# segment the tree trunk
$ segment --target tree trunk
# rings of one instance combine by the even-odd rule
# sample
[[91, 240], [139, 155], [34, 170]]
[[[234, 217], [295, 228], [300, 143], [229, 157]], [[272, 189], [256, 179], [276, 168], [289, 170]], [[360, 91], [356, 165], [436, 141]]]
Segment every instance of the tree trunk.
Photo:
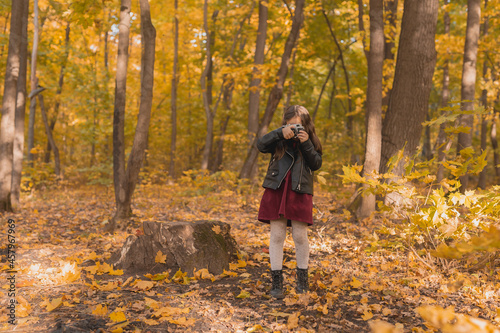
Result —
[[61, 175], [60, 162], [59, 155], [59, 151], [57, 147], [53, 138], [52, 132], [49, 125], [45, 109], [44, 103], [43, 94], [38, 94], [38, 98], [39, 100], [42, 118], [46, 131], [48, 141], [54, 153], [55, 167], [55, 173], [58, 177]]
[[[397, 18], [398, 0], [389, 0], [385, 2], [384, 6], [385, 16], [385, 20], [388, 24], [387, 35], [385, 36], [384, 51], [384, 61], [391, 62], [391, 67], [392, 69], [394, 65], [392, 63], [394, 61], [395, 57], [393, 50], [395, 47], [395, 43], [397, 28]], [[389, 85], [390, 75], [391, 71], [386, 71], [387, 74], [385, 74], [383, 80], [383, 84], [388, 85], [384, 89], [385, 93], [383, 96], [382, 105], [382, 109], [386, 110], [388, 105], [389, 99], [390, 94], [392, 89]]]
[[[498, 150], [499, 148], [497, 134], [498, 111], [495, 107], [494, 111], [494, 115], [490, 132], [490, 139], [492, 144], [494, 161], [494, 166], [496, 178], [496, 184], [499, 184], [500, 180], [500, 154]], [[498, 104], [499, 99], [497, 98], [495, 104], [499, 105]]]
[[177, 95], [178, 73], [178, 47], [179, 33], [178, 8], [178, 0], [174, 0], [174, 8], [175, 12], [174, 17], [174, 54], [173, 71], [173, 75], [171, 83], [171, 124], [172, 128], [171, 137], [170, 157], [169, 170], [169, 175], [172, 179], [175, 179], [175, 160], [176, 150], [177, 128]]
[[[384, 30], [383, 7], [383, 0], [370, 0], [370, 49], [368, 57], [368, 76], [367, 99], [367, 109], [366, 113], [367, 121], [367, 128], [365, 157], [363, 169], [363, 174], [368, 180], [373, 173], [377, 173], [379, 168], [381, 151], [382, 137], [382, 88], [383, 72], [384, 50]], [[368, 217], [376, 209], [376, 200], [375, 195], [371, 194], [362, 197], [360, 206], [357, 215], [360, 218]], [[368, 187], [365, 184], [364, 188]]]
[[17, 96], [15, 116], [15, 132], [13, 150], [12, 188], [11, 189], [11, 202], [13, 210], [16, 211], [19, 205], [23, 158], [24, 150], [24, 131], [25, 117], [27, 84], [27, 64], [28, 42], [28, 30], [29, 0], [23, 0], [23, 6], [22, 29], [22, 37], [20, 47], [20, 62], [19, 75], [17, 85]]
[[[487, 149], [488, 121], [486, 115], [482, 115], [481, 132], [481, 153]], [[478, 188], [484, 189], [486, 188], [487, 168], [487, 164], [479, 175]], [[488, 103], [487, 90], [483, 88], [481, 98], [481, 102], [485, 110], [489, 109], [488, 108]], [[483, 63], [483, 81], [487, 83], [488, 65], [488, 61], [486, 58]], [[485, 17], [483, 25], [483, 36], [486, 36], [488, 33], [488, 17]], [[488, 0], [485, 0], [485, 12], [488, 4]]]
[[[431, 135], [430, 126], [425, 126], [425, 131], [423, 147], [422, 152], [423, 157], [428, 161], [432, 159], [433, 157], [431, 143]], [[427, 122], [431, 119], [430, 114], [430, 110], [427, 110], [426, 119]]]
[[[420, 141], [422, 130], [422, 124], [427, 114], [429, 98], [432, 86], [432, 79], [436, 60], [435, 37], [438, 9], [438, 0], [405, 0], [404, 9], [394, 81], [387, 112], [383, 121], [380, 172], [385, 174], [388, 170], [388, 161], [400, 150], [404, 148], [404, 157], [412, 157]], [[401, 161], [392, 172], [397, 176], [401, 176], [403, 172], [404, 161]]]
[[[450, 148], [451, 144], [451, 140], [447, 140], [445, 130], [448, 124], [446, 122], [441, 124], [440, 124], [438, 137], [436, 143], [438, 154], [438, 160], [437, 158], [438, 166], [436, 180], [439, 184], [444, 178], [444, 168], [443, 163], [446, 158], [446, 151]], [[450, 96], [449, 82], [450, 84], [449, 65], [450, 60], [448, 54], [445, 60], [443, 67], [443, 74], [441, 104], [441, 108], [447, 107]], [[448, 9], [446, 8], [443, 19], [444, 27], [444, 33], [449, 36], [450, 34], [450, 18]], [[449, 0], [444, 0], [444, 4], [446, 7], [449, 3]], [[448, 143], [445, 148], [445, 142], [448, 141]]]
[[[207, 40], [206, 43], [206, 65], [200, 79], [205, 114], [207, 122], [207, 131], [205, 139], [205, 143], [202, 155], [201, 169], [206, 171], [209, 167], [210, 157], [212, 152], [213, 138], [213, 129], [215, 114], [214, 110], [212, 108], [212, 75], [213, 69], [211, 48], [212, 49], [214, 34], [209, 32], [208, 25], [208, 0], [204, 0], [204, 6], [203, 25]], [[213, 17], [214, 23], [218, 12], [214, 11]]]
[[290, 66], [289, 81], [286, 98], [285, 101], [284, 110], [285, 110], [290, 106], [294, 88], [294, 74], [296, 58], [297, 51], [297, 47], [296, 47], [293, 52], [293, 53]]
[[12, 0], [9, 42], [2, 106], [2, 115], [0, 123], [0, 211], [12, 211], [11, 197], [12, 187], [13, 156], [14, 146], [16, 105], [18, 80], [20, 69], [20, 57], [22, 41], [23, 27], [23, 23], [24, 1]]
[[111, 222], [110, 229], [114, 229], [117, 219], [123, 219], [129, 217], [131, 213], [130, 206], [127, 206], [126, 199], [126, 194], [125, 161], [125, 150], [124, 133], [125, 117], [126, 95], [126, 85], [127, 73], [130, 23], [131, 0], [121, 0], [121, 8], [119, 30], [117, 65], [116, 76], [113, 127], [113, 167], [116, 208], [115, 215]]
[[291, 31], [285, 43], [285, 47], [277, 77], [276, 82], [271, 91], [269, 96], [264, 114], [260, 124], [257, 136], [253, 141], [252, 144], [240, 173], [240, 178], [250, 178], [252, 169], [257, 162], [259, 152], [256, 145], [258, 138], [264, 135], [267, 131], [275, 111], [283, 95], [283, 87], [287, 76], [289, 61], [300, 31], [301, 26], [304, 20], [304, 16], [303, 11], [305, 0], [296, 0], [295, 11], [293, 19]]
[[230, 118], [229, 114], [221, 125], [220, 136], [218, 141], [217, 148], [215, 156], [215, 160], [212, 167], [212, 172], [216, 172], [220, 170], [222, 165], [223, 159], [223, 151], [224, 139], [227, 127]]
[[312, 117], [313, 122], [315, 121], [319, 107], [322, 97], [323, 94], [327, 84], [331, 76], [335, 69], [336, 63], [336, 61], [334, 61], [328, 73], [324, 83], [321, 88], [315, 108], [313, 112]]
[[[66, 67], [69, 56], [70, 29], [70, 22], [68, 22], [66, 27], [65, 34], [65, 54], [61, 66], [58, 84], [58, 88], [56, 92], [56, 100], [54, 108], [54, 115], [50, 121], [50, 129], [52, 133], [54, 129], [57, 119], [60, 106], [60, 98], [64, 82], [65, 67]], [[45, 163], [48, 163], [50, 160], [50, 153], [52, 148], [50, 142], [48, 142], [47, 145], [45, 159]]]
[[[32, 49], [31, 58], [31, 93], [37, 89], [38, 82], [36, 76], [37, 55], [38, 51], [39, 35], [39, 28], [38, 15], [39, 11], [38, 4], [38, 0], [34, 0], [34, 32]], [[36, 96], [32, 96], [30, 99], [30, 111], [29, 115], [28, 136], [28, 156], [27, 160], [30, 167], [33, 167], [34, 154], [31, 152], [34, 147], [34, 132], [36, 109]]]
[[264, 62], [265, 50], [265, 46], [267, 35], [268, 4], [267, 0], [259, 0], [259, 20], [254, 60], [254, 64], [249, 91], [249, 110], [248, 125], [249, 141], [250, 147], [257, 134], [259, 126], [259, 113], [260, 95], [261, 71], [261, 67]]
[[[467, 23], [464, 51], [462, 79], [461, 94], [461, 107], [462, 111], [472, 111], [474, 108], [476, 73], [476, 68], [478, 44], [480, 32], [481, 6], [481, 0], [468, 0]], [[464, 149], [472, 146], [472, 131], [474, 115], [470, 114], [464, 114], [459, 117], [459, 125], [470, 129], [467, 133], [459, 133], [457, 150], [458, 154]], [[464, 193], [468, 185], [469, 175], [467, 174], [460, 177], [461, 185], [460, 191]]]

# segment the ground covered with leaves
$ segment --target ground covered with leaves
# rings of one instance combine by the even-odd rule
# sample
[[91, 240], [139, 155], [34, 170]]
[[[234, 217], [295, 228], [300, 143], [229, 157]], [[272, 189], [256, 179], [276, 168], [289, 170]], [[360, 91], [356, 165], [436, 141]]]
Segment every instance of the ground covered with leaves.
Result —
[[[269, 226], [255, 221], [262, 189], [258, 186], [187, 186], [181, 183], [173, 185], [140, 185], [134, 195], [133, 210], [135, 216], [112, 235], [101, 232], [114, 211], [114, 193], [110, 187], [55, 187], [24, 196], [20, 213], [1, 215], [3, 225], [1, 257], [2, 276], [0, 328], [6, 331], [47, 332], [271, 332], [370, 332], [495, 332], [500, 320], [500, 270], [494, 261], [478, 270], [461, 269], [451, 262], [444, 268], [408, 249], [396, 231], [399, 222], [381, 216], [357, 222], [345, 208], [353, 189], [340, 187], [335, 191], [317, 188], [315, 199], [315, 222], [309, 233], [311, 253], [310, 268], [310, 292], [302, 295], [295, 294], [295, 264], [293, 241], [289, 233], [285, 245], [285, 275], [286, 297], [282, 300], [272, 299], [267, 295], [270, 287], [269, 242]], [[203, 270], [196, 271], [193, 279], [191, 273], [127, 275], [106, 264], [106, 260], [119, 249], [129, 235], [142, 233], [142, 221], [192, 221], [215, 220], [229, 223], [240, 250], [238, 260], [222, 275], [214, 276]], [[17, 322], [15, 326], [8, 323], [9, 263], [7, 259], [7, 218], [15, 220], [16, 262]]]

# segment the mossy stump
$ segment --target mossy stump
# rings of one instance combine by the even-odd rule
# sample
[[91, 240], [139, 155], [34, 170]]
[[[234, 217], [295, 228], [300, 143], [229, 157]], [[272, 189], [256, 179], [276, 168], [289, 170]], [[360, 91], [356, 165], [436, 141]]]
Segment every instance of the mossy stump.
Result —
[[[114, 265], [115, 269], [123, 269], [127, 274], [146, 273], [157, 273], [167, 271], [176, 271], [180, 269], [192, 277], [194, 269], [199, 270], [206, 267], [211, 274], [220, 274], [229, 268], [229, 263], [236, 258], [237, 248], [236, 242], [230, 234], [230, 225], [222, 222], [197, 221], [195, 222], [143, 222], [144, 235], [137, 236], [133, 235], [129, 236], [120, 250], [114, 253], [110, 259], [110, 263]], [[159, 250], [165, 257], [165, 263], [154, 262]]]

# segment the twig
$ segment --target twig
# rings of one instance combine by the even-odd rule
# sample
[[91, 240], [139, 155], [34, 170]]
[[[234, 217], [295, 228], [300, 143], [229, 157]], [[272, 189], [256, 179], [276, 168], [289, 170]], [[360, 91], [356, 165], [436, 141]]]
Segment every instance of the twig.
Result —
[[432, 270], [435, 270], [436, 268], [428, 264], [416, 251], [411, 245], [410, 247], [409, 247], [414, 254], [417, 258], [421, 262], [427, 267]]

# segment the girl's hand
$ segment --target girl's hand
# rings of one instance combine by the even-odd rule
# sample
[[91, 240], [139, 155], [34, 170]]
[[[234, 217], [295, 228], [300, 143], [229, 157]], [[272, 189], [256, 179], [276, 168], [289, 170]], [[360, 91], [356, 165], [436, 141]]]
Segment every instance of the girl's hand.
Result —
[[292, 130], [289, 126], [286, 126], [282, 128], [283, 137], [288, 140], [294, 137], [294, 134]]
[[309, 136], [307, 132], [305, 131], [300, 131], [297, 135], [297, 136], [299, 139], [301, 143], [302, 143], [308, 140], [309, 138]]

